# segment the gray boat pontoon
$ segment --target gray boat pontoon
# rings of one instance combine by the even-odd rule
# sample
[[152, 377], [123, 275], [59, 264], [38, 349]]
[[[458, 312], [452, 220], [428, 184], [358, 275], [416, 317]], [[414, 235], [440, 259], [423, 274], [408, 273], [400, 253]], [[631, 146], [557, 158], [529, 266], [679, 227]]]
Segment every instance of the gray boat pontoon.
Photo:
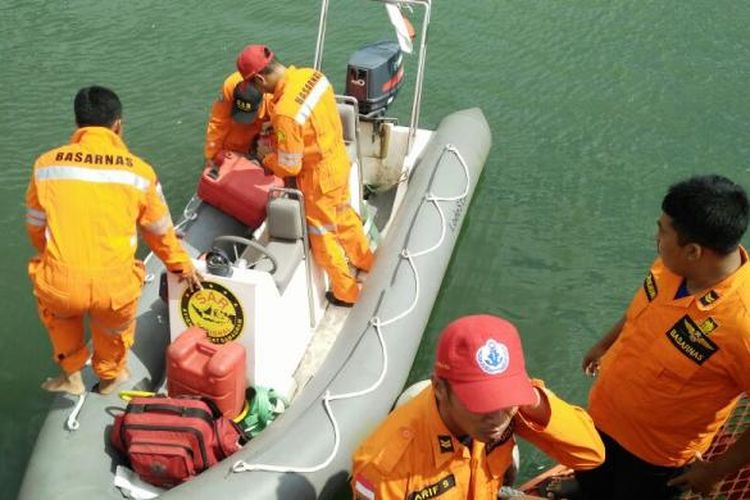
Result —
[[[310, 258], [299, 192], [283, 189], [271, 194], [266, 222], [253, 231], [196, 197], [189, 203], [178, 226], [184, 233], [184, 242], [194, 257], [219, 244], [234, 256], [234, 275], [249, 291], [245, 330], [251, 384], [271, 386], [290, 397], [291, 406], [238, 452], [189, 481], [159, 495], [168, 498], [261, 498], [297, 499], [330, 497], [347, 482], [353, 449], [390, 410], [405, 383], [491, 143], [490, 129], [480, 109], [461, 110], [445, 117], [434, 132], [418, 127], [431, 0], [376, 0], [384, 3], [391, 17], [404, 4], [423, 9], [411, 119], [408, 127], [377, 113], [361, 114], [358, 100], [341, 96], [339, 106], [352, 162], [352, 201], [377, 237], [375, 266], [363, 279], [361, 298], [352, 309], [330, 306], [325, 299], [326, 278]], [[117, 394], [86, 393], [84, 397], [56, 396], [42, 429], [25, 474], [20, 499], [88, 499], [121, 498], [125, 495], [114, 483], [117, 467], [126, 465], [108, 442], [114, 415], [126, 406]], [[139, 306], [136, 342], [128, 360], [132, 377], [123, 389], [165, 392], [165, 350], [173, 333], [186, 327], [174, 304], [181, 286], [170, 277], [168, 305], [159, 296], [159, 277], [164, 270], [158, 259], [147, 258], [148, 275]], [[329, 0], [323, 0], [314, 67], [321, 67]], [[203, 272], [207, 282], [219, 282], [230, 288], [240, 282]], [[86, 368], [87, 387], [93, 386], [95, 376]]]

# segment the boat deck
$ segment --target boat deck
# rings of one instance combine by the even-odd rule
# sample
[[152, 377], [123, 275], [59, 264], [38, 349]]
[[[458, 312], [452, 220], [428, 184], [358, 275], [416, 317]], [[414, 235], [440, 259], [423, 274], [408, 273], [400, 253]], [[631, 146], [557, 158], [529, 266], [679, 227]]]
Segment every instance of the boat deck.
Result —
[[315, 331], [304, 355], [294, 375], [296, 386], [292, 399], [298, 394], [317, 372], [325, 359], [339, 334], [346, 319], [351, 309], [347, 308], [330, 305], [326, 308], [324, 315]]

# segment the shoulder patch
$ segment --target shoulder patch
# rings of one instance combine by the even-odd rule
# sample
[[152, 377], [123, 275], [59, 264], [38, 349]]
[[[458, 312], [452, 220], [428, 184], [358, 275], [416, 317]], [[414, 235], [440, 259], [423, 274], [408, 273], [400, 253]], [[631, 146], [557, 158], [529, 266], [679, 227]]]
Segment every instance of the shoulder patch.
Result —
[[653, 300], [658, 294], [658, 290], [655, 279], [653, 273], [650, 272], [644, 281], [643, 286], [644, 290], [649, 302]]
[[719, 325], [712, 317], [708, 317], [700, 324], [700, 328], [703, 333], [707, 334], [707, 335], [714, 331]]
[[375, 486], [362, 475], [357, 475], [354, 479], [354, 492], [356, 500], [376, 500], [376, 493]]
[[284, 131], [280, 129], [276, 131], [276, 135], [277, 143], [280, 144], [285, 143], [286, 139], [286, 135]]
[[441, 453], [452, 453], [455, 451], [454, 448], [452, 438], [450, 435], [441, 435], [437, 436], [439, 447]]
[[388, 444], [374, 457], [371, 463], [382, 473], [390, 473], [401, 460], [409, 445], [414, 438], [414, 432], [408, 427], [399, 427], [393, 437], [394, 438], [389, 440]]
[[719, 294], [714, 290], [711, 290], [708, 292], [699, 299], [699, 302], [704, 306], [709, 306], [719, 298]]

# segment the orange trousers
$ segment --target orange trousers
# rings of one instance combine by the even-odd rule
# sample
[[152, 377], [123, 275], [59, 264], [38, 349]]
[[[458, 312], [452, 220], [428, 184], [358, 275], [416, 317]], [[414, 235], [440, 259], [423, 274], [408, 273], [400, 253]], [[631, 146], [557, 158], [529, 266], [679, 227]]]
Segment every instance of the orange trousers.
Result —
[[92, 369], [100, 379], [114, 379], [125, 369], [127, 352], [134, 342], [136, 309], [144, 274], [142, 263], [136, 261], [130, 269], [124, 268], [82, 272], [72, 270], [64, 265], [46, 260], [33, 259], [29, 265], [29, 273], [33, 284], [40, 318], [48, 332], [53, 350], [53, 359], [65, 373], [70, 374], [82, 369], [90, 355], [86, 345], [84, 326], [84, 320], [88, 316], [93, 346]]
[[350, 205], [350, 193], [348, 185], [349, 171], [338, 173], [345, 182], [337, 182], [338, 186], [324, 192], [320, 185], [311, 179], [300, 176], [299, 185], [305, 196], [305, 209], [309, 236], [313, 257], [326, 272], [329, 277], [333, 294], [338, 299], [353, 303], [359, 298], [359, 288], [346, 260], [359, 269], [369, 271], [373, 263], [373, 256], [359, 216]]

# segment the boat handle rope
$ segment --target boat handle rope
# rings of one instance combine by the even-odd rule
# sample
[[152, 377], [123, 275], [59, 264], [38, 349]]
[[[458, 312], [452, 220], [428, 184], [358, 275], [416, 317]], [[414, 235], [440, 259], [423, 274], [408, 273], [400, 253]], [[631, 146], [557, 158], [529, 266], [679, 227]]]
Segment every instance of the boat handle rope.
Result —
[[84, 392], [78, 396], [78, 401], [69, 415], [66, 421], [66, 428], [70, 431], [75, 431], [80, 428], [80, 424], [78, 420], [78, 416], [82, 408], [86, 398], [87, 392]]
[[[383, 335], [382, 328], [402, 319], [412, 312], [417, 305], [420, 295], [420, 282], [414, 259], [432, 252], [441, 246], [445, 238], [446, 232], [446, 222], [445, 215], [439, 204], [440, 201], [457, 201], [463, 199], [468, 195], [471, 183], [469, 169], [464, 159], [457, 148], [451, 144], [445, 144], [437, 163], [436, 172], [443, 157], [446, 153], [451, 153], [457, 158], [463, 169], [466, 179], [466, 185], [464, 190], [460, 195], [448, 197], [436, 196], [429, 191], [425, 194], [424, 200], [433, 204], [439, 214], [441, 222], [441, 234], [438, 242], [427, 249], [415, 253], [410, 252], [407, 245], [401, 250], [400, 257], [409, 263], [415, 282], [415, 291], [413, 300], [408, 308], [393, 318], [383, 321], [376, 315], [371, 318], [369, 322], [376, 334], [381, 348], [383, 362], [380, 374], [377, 380], [367, 388], [357, 391], [339, 394], [332, 394], [327, 390], [321, 399], [327, 416], [331, 423], [334, 435], [333, 449], [324, 461], [316, 465], [306, 467], [285, 465], [257, 464], [250, 464], [242, 460], [237, 461], [231, 466], [230, 473], [237, 473], [257, 471], [285, 473], [314, 473], [327, 467], [337, 455], [341, 440], [339, 426], [331, 406], [332, 401], [347, 399], [363, 396], [377, 389], [386, 376], [388, 368], [388, 355], [387, 346]], [[407, 243], [411, 232], [411, 228], [407, 236]]]

